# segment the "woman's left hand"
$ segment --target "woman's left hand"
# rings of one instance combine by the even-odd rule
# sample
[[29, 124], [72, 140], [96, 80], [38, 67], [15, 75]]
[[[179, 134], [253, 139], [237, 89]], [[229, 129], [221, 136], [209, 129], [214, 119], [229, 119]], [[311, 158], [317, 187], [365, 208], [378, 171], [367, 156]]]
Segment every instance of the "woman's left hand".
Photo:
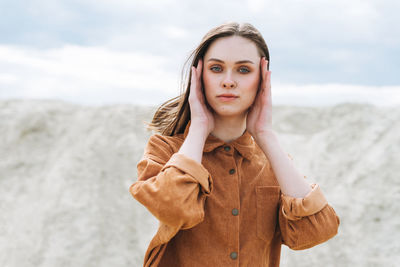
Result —
[[261, 59], [261, 78], [260, 87], [254, 101], [252, 105], [249, 109], [246, 122], [247, 130], [256, 140], [258, 136], [261, 136], [265, 132], [272, 130], [272, 112], [271, 89], [271, 71], [268, 71], [267, 67], [268, 61], [263, 56]]

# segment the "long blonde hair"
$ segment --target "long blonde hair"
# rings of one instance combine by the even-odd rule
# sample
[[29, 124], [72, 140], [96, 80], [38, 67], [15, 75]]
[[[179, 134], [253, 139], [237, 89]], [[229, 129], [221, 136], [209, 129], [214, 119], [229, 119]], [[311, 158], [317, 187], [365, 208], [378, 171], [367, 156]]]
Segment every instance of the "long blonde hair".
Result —
[[148, 124], [147, 128], [163, 135], [171, 136], [176, 134], [183, 133], [185, 128], [191, 117], [188, 99], [190, 91], [191, 79], [192, 73], [191, 66], [197, 66], [199, 59], [204, 57], [204, 56], [212, 42], [221, 37], [236, 36], [240, 36], [249, 39], [255, 43], [259, 51], [260, 57], [265, 57], [268, 61], [268, 70], [270, 60], [268, 48], [260, 32], [255, 27], [248, 23], [244, 23], [240, 24], [235, 22], [228, 22], [230, 23], [225, 23], [212, 29], [205, 35], [198, 46], [190, 55], [186, 61], [182, 70], [181, 89], [182, 93], [180, 95], [169, 100], [160, 105], [153, 116], [152, 122]]

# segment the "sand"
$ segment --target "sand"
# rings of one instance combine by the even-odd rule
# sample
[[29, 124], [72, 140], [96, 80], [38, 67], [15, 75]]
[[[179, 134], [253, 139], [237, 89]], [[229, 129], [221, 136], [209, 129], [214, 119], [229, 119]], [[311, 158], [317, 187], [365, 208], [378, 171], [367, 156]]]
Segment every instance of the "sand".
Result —
[[[125, 105], [115, 105], [96, 107], [83, 106], [54, 100], [1, 100], [0, 108], [0, 266], [8, 267], [119, 266], [141, 266], [145, 250], [156, 230], [158, 223], [147, 210], [134, 200], [129, 192], [129, 187], [136, 179], [136, 164], [142, 155], [145, 143], [151, 133], [146, 132], [142, 122], [151, 118], [153, 108]], [[282, 106], [274, 107], [274, 126], [286, 151], [292, 155], [298, 168], [310, 182], [317, 182], [342, 220], [338, 236], [325, 243], [305, 251], [294, 251], [283, 246], [281, 263], [282, 267], [324, 266], [396, 266], [400, 260], [400, 127], [400, 107], [377, 107], [370, 105], [345, 103], [331, 107], [298, 107]]]

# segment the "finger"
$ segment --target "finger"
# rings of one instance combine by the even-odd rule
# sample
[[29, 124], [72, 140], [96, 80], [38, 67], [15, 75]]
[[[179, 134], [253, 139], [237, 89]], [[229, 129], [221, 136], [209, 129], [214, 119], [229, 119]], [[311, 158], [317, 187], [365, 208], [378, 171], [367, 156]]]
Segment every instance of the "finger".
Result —
[[261, 79], [260, 84], [260, 90], [261, 92], [264, 87], [265, 77], [265, 57], [263, 57], [261, 58], [260, 67], [260, 75]]
[[199, 74], [203, 73], [202, 72], [202, 62], [203, 64], [201, 57], [198, 61], [197, 68], [196, 68]]
[[264, 88], [269, 88], [270, 86], [270, 71], [268, 69], [268, 62], [269, 61], [265, 60], [264, 65], [264, 72], [263, 74], [264, 80], [263, 82]]
[[[201, 80], [202, 70], [202, 66], [203, 64], [202, 59], [199, 59], [196, 70], [197, 78], [196, 76], [197, 80], [197, 84], [201, 86]], [[201, 92], [201, 87], [200, 90]]]
[[[203, 103], [203, 98], [201, 90], [201, 81], [200, 81], [198, 73], [199, 73], [199, 69], [193, 66], [192, 65], [192, 70], [191, 89], [190, 87], [191, 92], [190, 93], [192, 97], [193, 101], [201, 103]], [[199, 68], [199, 65], [198, 66]]]
[[197, 79], [197, 75], [196, 71], [197, 72], [195, 67], [193, 66], [192, 65], [192, 69], [191, 82], [191, 87], [195, 88], [196, 83]]
[[264, 66], [263, 68], [264, 61], [264, 57], [261, 57], [260, 62], [259, 70], [260, 72], [260, 76], [259, 74], [260, 80], [258, 85], [257, 96], [261, 93], [261, 92], [263, 88], [264, 74], [264, 70], [263, 72]]
[[260, 61], [260, 74], [261, 78], [263, 78], [264, 68], [264, 61], [265, 57], [262, 57]]
[[201, 103], [203, 103], [203, 100], [202, 85], [201, 79], [202, 73], [203, 62], [201, 58], [200, 58], [197, 65], [196, 70], [196, 83], [197, 87], [196, 88], [196, 92], [198, 93], [198, 97]]
[[267, 72], [268, 72], [268, 60], [265, 59], [267, 58], [264, 58], [263, 63], [263, 77], [265, 77]]
[[267, 99], [270, 105], [271, 105], [272, 101], [271, 92], [271, 71], [267, 71], [266, 75], [267, 85], [266, 89], [265, 89], [266, 91]]
[[197, 76], [196, 71], [196, 69], [193, 65], [191, 68], [192, 72], [191, 77], [190, 94], [190, 96], [194, 96], [196, 93]]
[[261, 62], [261, 72], [264, 73], [265, 69], [265, 59], [266, 61], [265, 57], [262, 57]]
[[267, 71], [263, 76], [263, 83], [262, 90], [263, 96], [268, 95], [269, 91], [268, 93], [270, 87], [269, 80], [269, 72]]

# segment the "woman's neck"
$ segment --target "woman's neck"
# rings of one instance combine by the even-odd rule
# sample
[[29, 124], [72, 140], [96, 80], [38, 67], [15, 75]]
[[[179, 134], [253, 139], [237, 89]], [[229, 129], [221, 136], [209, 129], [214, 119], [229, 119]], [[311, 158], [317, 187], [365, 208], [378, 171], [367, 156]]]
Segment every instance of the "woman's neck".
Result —
[[246, 115], [239, 117], [220, 117], [214, 116], [214, 130], [210, 133], [214, 136], [227, 143], [232, 141], [242, 136], [246, 129]]

